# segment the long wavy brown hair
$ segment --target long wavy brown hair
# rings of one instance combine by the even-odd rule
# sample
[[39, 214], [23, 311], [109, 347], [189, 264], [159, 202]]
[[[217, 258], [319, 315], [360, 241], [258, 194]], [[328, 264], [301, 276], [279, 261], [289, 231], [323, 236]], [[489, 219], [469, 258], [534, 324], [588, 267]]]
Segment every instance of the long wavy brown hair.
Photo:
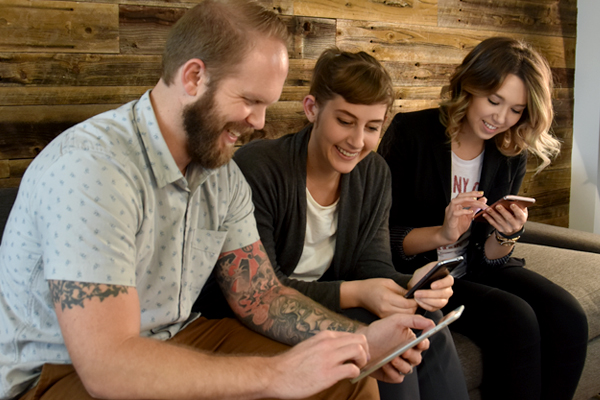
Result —
[[470, 52], [456, 69], [448, 86], [443, 89], [440, 118], [442, 123], [446, 126], [446, 132], [450, 140], [457, 140], [457, 136], [460, 131], [473, 96], [487, 96], [497, 91], [509, 74], [514, 74], [522, 80], [527, 90], [527, 102], [525, 110], [517, 123], [505, 132], [496, 135], [494, 139], [500, 152], [507, 156], [514, 156], [528, 150], [542, 160], [536, 171], [538, 172], [545, 168], [560, 151], [560, 143], [550, 131], [554, 116], [552, 101], [553, 80], [550, 67], [546, 59], [525, 42], [505, 37], [493, 37], [483, 41]]

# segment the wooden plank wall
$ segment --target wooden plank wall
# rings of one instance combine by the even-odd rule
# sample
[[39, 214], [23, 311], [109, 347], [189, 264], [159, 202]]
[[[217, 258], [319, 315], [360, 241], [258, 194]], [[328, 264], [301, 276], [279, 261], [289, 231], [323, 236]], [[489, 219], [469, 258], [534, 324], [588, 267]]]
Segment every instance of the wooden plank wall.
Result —
[[[490, 36], [504, 35], [529, 40], [548, 58], [556, 79], [555, 101], [556, 115], [554, 131], [563, 141], [562, 155], [538, 176], [532, 176], [536, 160], [531, 160], [522, 193], [537, 197], [539, 206], [530, 209], [531, 219], [568, 227], [571, 146], [572, 142], [573, 98], [577, 0], [262, 0], [262, 4], [280, 14], [294, 36], [289, 49], [291, 68], [281, 100], [268, 110], [266, 129], [256, 134], [271, 137], [298, 130], [305, 123], [301, 105], [315, 60], [323, 49], [335, 45], [345, 49], [367, 51], [383, 62], [392, 75], [397, 95], [393, 111], [407, 111], [436, 106], [440, 90], [457, 64], [481, 40]], [[154, 85], [160, 75], [160, 54], [169, 28], [196, 0], [90, 0], [86, 1], [0, 0], [0, 187], [17, 187], [28, 164], [52, 138], [68, 127], [98, 113], [134, 99]]]

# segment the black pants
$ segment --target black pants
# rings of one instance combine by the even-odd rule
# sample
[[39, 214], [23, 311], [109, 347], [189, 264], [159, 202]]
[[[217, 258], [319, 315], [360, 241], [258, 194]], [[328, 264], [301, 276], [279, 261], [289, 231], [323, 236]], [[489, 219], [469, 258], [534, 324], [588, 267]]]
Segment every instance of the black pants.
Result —
[[[391, 384], [378, 381], [380, 396], [381, 400], [468, 400], [468, 393], [462, 368], [449, 330], [446, 328], [429, 338], [431, 347], [422, 354], [422, 362], [414, 369], [412, 374], [407, 375], [401, 384]], [[353, 319], [369, 324], [379, 317], [361, 308], [344, 310], [343, 314]], [[437, 323], [442, 316], [442, 311], [431, 313], [426, 313], [425, 317], [432, 319]]]
[[524, 261], [512, 258], [505, 266], [483, 270], [456, 280], [453, 288], [454, 293], [444, 311], [449, 311], [461, 304], [465, 304], [465, 310], [461, 318], [450, 325], [450, 329], [469, 337], [483, 350], [483, 371], [482, 396], [484, 400], [498, 399], [525, 400], [547, 399], [562, 400], [572, 399], [584, 365], [588, 341], [588, 328], [586, 315], [578, 302], [570, 293], [539, 274], [523, 268]]

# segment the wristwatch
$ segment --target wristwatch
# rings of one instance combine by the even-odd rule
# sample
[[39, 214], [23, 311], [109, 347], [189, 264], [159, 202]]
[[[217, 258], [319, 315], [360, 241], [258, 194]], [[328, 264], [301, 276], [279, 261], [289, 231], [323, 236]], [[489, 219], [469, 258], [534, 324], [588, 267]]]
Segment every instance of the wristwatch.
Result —
[[503, 246], [514, 246], [517, 241], [522, 233], [523, 232], [517, 232], [516, 235], [514, 234], [509, 237], [505, 237], [505, 236], [496, 230], [495, 233], [495, 237], [498, 243]]

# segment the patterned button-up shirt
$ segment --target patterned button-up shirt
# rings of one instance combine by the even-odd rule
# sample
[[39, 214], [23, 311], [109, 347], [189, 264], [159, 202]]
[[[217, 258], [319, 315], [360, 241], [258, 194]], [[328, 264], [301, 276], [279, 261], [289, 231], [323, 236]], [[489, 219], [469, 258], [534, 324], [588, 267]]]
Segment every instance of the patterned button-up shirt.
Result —
[[69, 363], [70, 359], [64, 343], [50, 296], [47, 280], [60, 280], [131, 286], [137, 288], [141, 310], [141, 335], [162, 340], [169, 338], [198, 316], [192, 314], [191, 308], [212, 270], [220, 253], [241, 248], [258, 240], [250, 189], [236, 164], [232, 162], [216, 170], [206, 170], [194, 164], [188, 166], [185, 177], [181, 174], [162, 136], [147, 92], [140, 99], [87, 120], [62, 133], [35, 158], [23, 177], [18, 196], [8, 221], [0, 249], [0, 398], [14, 397], [34, 383], [44, 363]]

